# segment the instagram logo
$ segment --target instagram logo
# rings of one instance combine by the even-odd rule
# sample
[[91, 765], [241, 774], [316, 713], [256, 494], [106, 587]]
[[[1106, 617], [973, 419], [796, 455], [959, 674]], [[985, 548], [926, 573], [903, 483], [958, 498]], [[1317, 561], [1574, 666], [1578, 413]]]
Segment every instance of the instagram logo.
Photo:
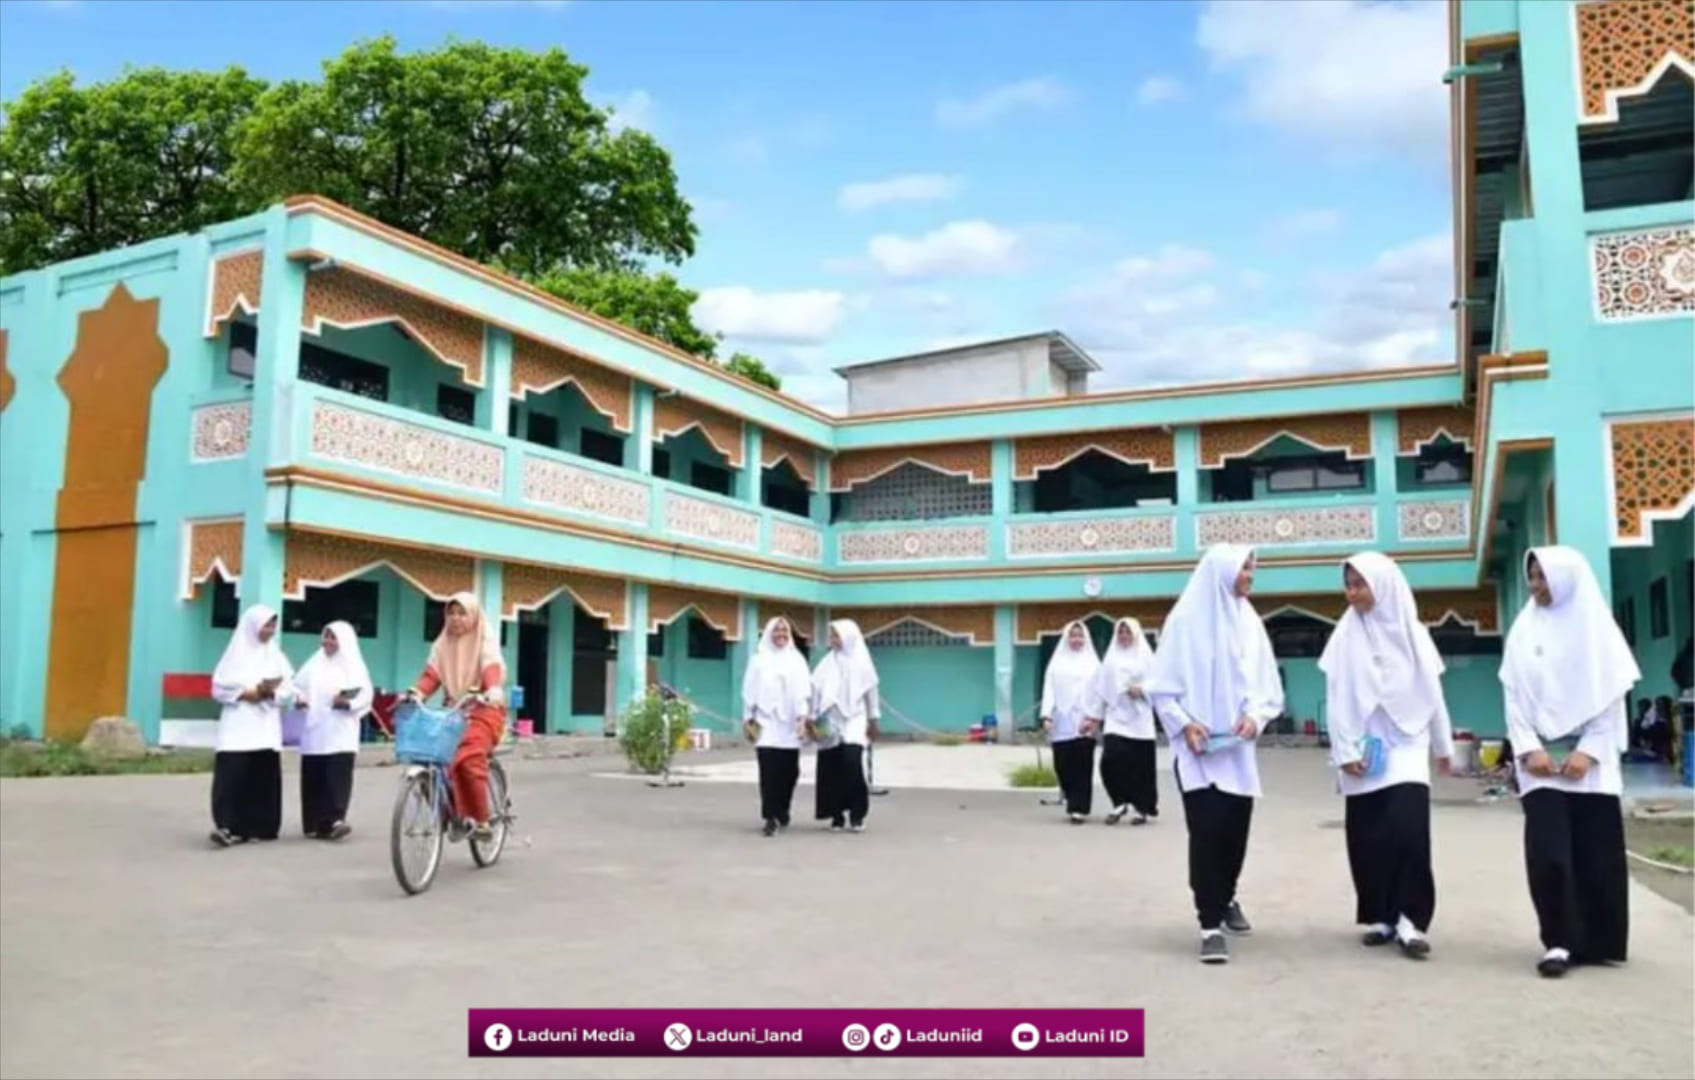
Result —
[[863, 1051], [871, 1042], [871, 1033], [864, 1025], [855, 1023], [844, 1029], [842, 1038], [844, 1046], [848, 1051], [857, 1053]]

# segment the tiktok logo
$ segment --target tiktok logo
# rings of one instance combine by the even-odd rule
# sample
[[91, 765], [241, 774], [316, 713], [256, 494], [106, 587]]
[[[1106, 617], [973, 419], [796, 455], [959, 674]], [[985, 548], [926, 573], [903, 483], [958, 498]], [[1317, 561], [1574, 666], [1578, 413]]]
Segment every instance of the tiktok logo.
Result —
[[497, 1023], [491, 1025], [485, 1029], [484, 1040], [486, 1046], [491, 1050], [497, 1052], [502, 1052], [512, 1044], [513, 1035], [511, 1029], [503, 1024]]

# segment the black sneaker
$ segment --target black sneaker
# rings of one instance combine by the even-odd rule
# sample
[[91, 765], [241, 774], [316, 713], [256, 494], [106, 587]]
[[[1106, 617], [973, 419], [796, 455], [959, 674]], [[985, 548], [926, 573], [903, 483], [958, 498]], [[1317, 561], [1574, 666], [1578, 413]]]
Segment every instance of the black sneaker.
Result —
[[1395, 939], [1393, 931], [1385, 926], [1378, 925], [1370, 928], [1361, 937], [1362, 944], [1368, 947], [1377, 947], [1385, 945]]
[[220, 848], [226, 848], [238, 842], [236, 838], [226, 829], [214, 829], [208, 837], [213, 845]]
[[830, 830], [834, 832], [840, 832], [844, 830], [846, 826], [844, 819], [839, 816], [832, 819], [830, 823]]
[[1074, 812], [1069, 814], [1069, 822], [1073, 825], [1081, 825], [1085, 823], [1086, 819], [1086, 815]]
[[1151, 820], [1149, 815], [1138, 812], [1131, 822], [1131, 826], [1140, 826], [1148, 824]]
[[1106, 825], [1116, 825], [1125, 817], [1129, 810], [1129, 806], [1122, 805], [1113, 808], [1104, 818]]
[[773, 819], [766, 821], [762, 829], [762, 835], [768, 838], [774, 836], [778, 828], [778, 823]]
[[1430, 943], [1423, 937], [1399, 938], [1398, 944], [1403, 955], [1413, 960], [1422, 960], [1427, 959], [1431, 951]]
[[1200, 949], [1200, 962], [1213, 965], [1228, 963], [1229, 959], [1229, 948], [1226, 940], [1222, 933], [1215, 932], [1203, 934]]
[[338, 821], [325, 833], [321, 834], [323, 838], [332, 841], [338, 841], [346, 838], [352, 831], [351, 826], [342, 821]]
[[1232, 901], [1227, 910], [1224, 920], [1224, 929], [1229, 933], [1241, 936], [1246, 936], [1252, 933], [1252, 927], [1246, 918], [1239, 903]]
[[1570, 964], [1567, 958], [1549, 954], [1543, 957], [1537, 964], [1537, 971], [1543, 978], [1556, 978], [1563, 977], [1569, 969]]

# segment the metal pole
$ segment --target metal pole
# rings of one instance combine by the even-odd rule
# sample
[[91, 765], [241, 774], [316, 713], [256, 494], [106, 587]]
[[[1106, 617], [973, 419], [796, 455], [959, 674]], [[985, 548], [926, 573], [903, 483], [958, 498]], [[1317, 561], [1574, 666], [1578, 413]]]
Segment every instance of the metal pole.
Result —
[[866, 759], [867, 783], [869, 794], [873, 796], [885, 796], [889, 794], [889, 788], [880, 789], [875, 786], [874, 779], [874, 742], [868, 738], [866, 749]]

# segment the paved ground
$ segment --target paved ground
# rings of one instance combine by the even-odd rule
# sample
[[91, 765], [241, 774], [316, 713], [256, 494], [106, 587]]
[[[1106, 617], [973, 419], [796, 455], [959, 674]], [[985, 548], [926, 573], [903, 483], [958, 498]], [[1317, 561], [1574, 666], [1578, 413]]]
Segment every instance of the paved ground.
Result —
[[[1632, 885], [1632, 963], [1547, 984], [1534, 977], [1535, 935], [1519, 857], [1520, 820], [1514, 804], [1475, 805], [1471, 786], [1440, 790], [1435, 821], [1440, 899], [1433, 959], [1423, 966], [1355, 945], [1337, 802], [1317, 751], [1267, 751], [1268, 799], [1257, 813], [1243, 896], [1258, 929], [1223, 970], [1196, 964], [1178, 805], [1154, 828], [1069, 827], [1030, 793], [899, 789], [876, 802], [870, 832], [836, 836], [804, 826], [772, 841], [757, 836], [752, 789], [725, 782], [666, 791], [593, 775], [606, 761], [517, 761], [520, 839], [494, 871], [473, 871], [458, 847], [430, 894], [403, 899], [387, 869], [386, 824], [395, 772], [360, 769], [352, 839], [338, 848], [294, 839], [216, 853], [205, 846], [207, 777], [164, 777], [5, 781], [0, 796], [0, 1076], [299, 1077], [330, 1076], [967, 1076], [1691, 1076], [1695, 1069], [1689, 1026], [1695, 922], [1677, 906]], [[1147, 1060], [475, 1061], [464, 1058], [467, 1006], [749, 1005], [1146, 1006], [1150, 1044]]]

